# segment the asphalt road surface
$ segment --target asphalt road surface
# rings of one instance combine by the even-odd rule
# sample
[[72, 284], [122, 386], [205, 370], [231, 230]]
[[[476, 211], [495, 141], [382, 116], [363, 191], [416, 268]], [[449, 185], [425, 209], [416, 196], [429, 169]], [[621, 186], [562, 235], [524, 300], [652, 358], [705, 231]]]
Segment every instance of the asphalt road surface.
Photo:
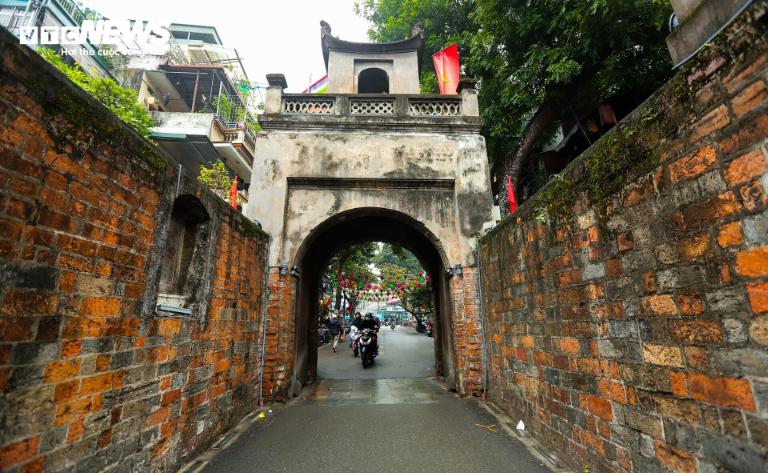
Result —
[[375, 368], [363, 370], [361, 363], [345, 349], [335, 354], [326, 349], [320, 355], [320, 372], [327, 377], [303, 389], [301, 396], [282, 407], [276, 407], [271, 415], [257, 421], [229, 446], [214, 457], [203, 471], [207, 473], [347, 472], [448, 473], [508, 472], [525, 473], [550, 471], [518, 442], [499, 429], [487, 428], [497, 422], [473, 400], [460, 399], [429, 376], [433, 363], [432, 340], [408, 328], [399, 328], [394, 332], [382, 330], [383, 351]]
[[379, 333], [379, 355], [371, 368], [363, 369], [361, 359], [354, 357], [351, 350], [348, 346], [348, 341], [340, 342], [336, 354], [332, 351], [329, 344], [320, 347], [318, 355], [318, 377], [322, 379], [368, 379], [429, 377], [434, 376], [434, 339], [416, 332], [414, 328], [397, 326], [394, 332], [389, 327], [382, 326]]

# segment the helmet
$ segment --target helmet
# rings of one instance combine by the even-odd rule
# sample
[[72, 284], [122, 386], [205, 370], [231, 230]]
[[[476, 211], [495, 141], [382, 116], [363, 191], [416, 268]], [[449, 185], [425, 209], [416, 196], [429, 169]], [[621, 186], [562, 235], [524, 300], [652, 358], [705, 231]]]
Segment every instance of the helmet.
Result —
[[371, 320], [373, 317], [372, 313], [369, 312], [365, 314], [365, 319], [367, 320]]

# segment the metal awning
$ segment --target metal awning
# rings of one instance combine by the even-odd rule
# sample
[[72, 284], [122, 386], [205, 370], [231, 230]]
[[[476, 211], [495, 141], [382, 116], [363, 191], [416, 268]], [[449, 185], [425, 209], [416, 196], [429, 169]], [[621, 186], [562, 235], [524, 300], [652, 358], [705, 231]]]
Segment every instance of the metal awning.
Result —
[[213, 144], [206, 135], [191, 135], [179, 133], [160, 133], [154, 132], [149, 135], [158, 143], [159, 147], [175, 160], [177, 164], [180, 164], [195, 175], [198, 175], [200, 166], [204, 164], [209, 164], [220, 160], [219, 156]]

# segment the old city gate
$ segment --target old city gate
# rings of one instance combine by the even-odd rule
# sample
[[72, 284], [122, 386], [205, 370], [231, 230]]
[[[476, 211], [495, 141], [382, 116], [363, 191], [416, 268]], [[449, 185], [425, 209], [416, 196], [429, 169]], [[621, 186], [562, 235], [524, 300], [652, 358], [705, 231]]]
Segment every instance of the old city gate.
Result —
[[393, 242], [412, 251], [433, 277], [436, 303], [435, 372], [464, 395], [480, 391], [482, 332], [480, 328], [480, 304], [475, 241], [485, 224], [492, 221], [492, 200], [485, 144], [482, 136], [474, 81], [462, 79], [457, 96], [420, 96], [419, 67], [424, 34], [416, 27], [411, 38], [399, 42], [380, 44], [347, 42], [332, 36], [329, 25], [322, 23], [321, 42], [327, 73], [327, 94], [284, 94], [287, 85], [283, 74], [270, 74], [265, 109], [260, 121], [264, 131], [257, 141], [247, 216], [259, 222], [271, 237], [267, 342], [267, 361], [264, 373], [265, 397], [286, 398], [317, 376], [316, 314], [320, 273], [334, 253], [346, 245], [366, 241]]

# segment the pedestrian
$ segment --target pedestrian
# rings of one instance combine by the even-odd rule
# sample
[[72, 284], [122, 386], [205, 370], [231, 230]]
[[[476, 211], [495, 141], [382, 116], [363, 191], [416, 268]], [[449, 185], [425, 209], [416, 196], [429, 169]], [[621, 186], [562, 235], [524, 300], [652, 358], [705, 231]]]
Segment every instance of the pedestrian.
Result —
[[330, 334], [332, 338], [332, 349], [334, 353], [338, 350], [336, 350], [339, 340], [342, 329], [338, 311], [334, 311], [328, 321], [328, 327]]

